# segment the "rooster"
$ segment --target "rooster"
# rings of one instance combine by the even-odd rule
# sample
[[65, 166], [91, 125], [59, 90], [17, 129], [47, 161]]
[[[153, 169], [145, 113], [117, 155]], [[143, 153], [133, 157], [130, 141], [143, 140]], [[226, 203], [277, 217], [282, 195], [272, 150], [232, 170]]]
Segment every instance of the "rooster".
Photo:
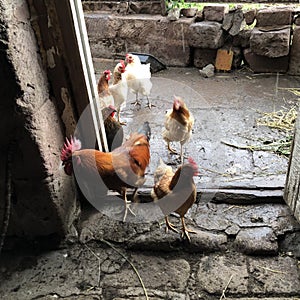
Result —
[[137, 132], [132, 133], [128, 139], [119, 147], [107, 153], [92, 149], [81, 149], [81, 142], [75, 138], [67, 139], [61, 151], [61, 159], [64, 170], [67, 175], [72, 175], [75, 167], [76, 178], [80, 178], [89, 184], [89, 181], [93, 181], [93, 186], [91, 187], [96, 189], [99, 185], [99, 174], [104, 184], [101, 187], [101, 195], [106, 194], [108, 190], [113, 190], [119, 192], [125, 204], [125, 211], [123, 221], [126, 220], [128, 208], [133, 213], [128, 206], [127, 195], [127, 188], [134, 188], [134, 200], [138, 189], [145, 181], [145, 172], [150, 160], [150, 154], [149, 135], [150, 127], [148, 122]]
[[109, 151], [111, 151], [116, 148], [122, 145], [123, 140], [124, 136], [123, 128], [120, 122], [116, 121], [114, 117], [116, 112], [117, 112], [115, 108], [111, 105], [102, 109], [102, 115], [103, 117], [105, 130], [108, 146]]
[[126, 54], [126, 62], [127, 62], [125, 74], [127, 82], [129, 88], [136, 96], [136, 101], [133, 103], [136, 105], [141, 105], [138, 99], [138, 94], [142, 94], [142, 95], [147, 97], [147, 106], [151, 109], [152, 106], [154, 106], [150, 101], [149, 96], [152, 88], [151, 75], [150, 67], [150, 63], [146, 64], [141, 64], [139, 57], [135, 55], [131, 54]]
[[194, 124], [194, 119], [183, 100], [179, 97], [175, 97], [173, 104], [173, 108], [166, 113], [165, 118], [165, 128], [162, 133], [163, 138], [167, 143], [168, 150], [172, 153], [178, 153], [170, 147], [170, 143], [174, 141], [179, 141], [181, 146], [180, 155], [180, 159], [183, 164], [183, 145], [191, 138], [192, 128]]
[[126, 103], [127, 98], [128, 88], [125, 76], [124, 74], [125, 70], [125, 64], [123, 60], [119, 60], [121, 61], [115, 66], [113, 73], [113, 83], [114, 84], [110, 85], [109, 89], [114, 99], [114, 104], [117, 110], [117, 114], [118, 120], [121, 124], [121, 125], [125, 125], [126, 123], [120, 121], [120, 116], [121, 106], [125, 103]]
[[184, 217], [189, 208], [192, 206], [196, 199], [196, 189], [193, 177], [198, 175], [198, 166], [192, 158], [189, 158], [187, 163], [180, 166], [175, 173], [170, 166], [168, 166], [161, 161], [159, 166], [154, 173], [155, 184], [151, 192], [152, 198], [156, 201], [160, 199], [158, 203], [165, 215], [166, 231], [171, 230], [178, 233], [178, 231], [174, 225], [168, 220], [168, 214], [173, 211], [179, 214], [182, 225], [182, 237], [186, 237], [190, 241], [189, 233], [197, 233], [194, 231], [186, 228]]
[[100, 77], [98, 82], [97, 87], [100, 103], [101, 108], [104, 107], [106, 107], [110, 105], [114, 105], [114, 99], [109, 89], [109, 81], [111, 77], [111, 71], [109, 70], [105, 70]]

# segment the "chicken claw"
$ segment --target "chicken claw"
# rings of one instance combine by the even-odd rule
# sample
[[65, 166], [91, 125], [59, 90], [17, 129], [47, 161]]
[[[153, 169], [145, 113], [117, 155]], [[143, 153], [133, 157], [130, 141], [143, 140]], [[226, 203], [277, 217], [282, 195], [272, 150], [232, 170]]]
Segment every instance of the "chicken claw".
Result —
[[170, 142], [168, 142], [167, 146], [169, 151], [174, 154], [178, 154], [176, 150], [172, 148], [171, 149]]
[[190, 243], [191, 241], [189, 234], [190, 233], [197, 233], [196, 231], [189, 229], [186, 228], [185, 222], [183, 217], [181, 218], [182, 226], [182, 230], [181, 228], [182, 232], [181, 236], [183, 239], [184, 235], [188, 240]]
[[141, 105], [141, 102], [139, 100], [135, 100], [137, 101], [130, 103], [133, 104], [135, 105], [133, 106], [138, 106], [140, 109]]
[[178, 231], [175, 226], [171, 223], [169, 221], [168, 216], [165, 216], [166, 227], [166, 231], [167, 233], [169, 229], [177, 233], [178, 233]]
[[147, 102], [148, 100], [146, 108], [147, 106], [150, 110], [152, 107], [157, 107], [155, 105], [151, 103], [147, 95]]

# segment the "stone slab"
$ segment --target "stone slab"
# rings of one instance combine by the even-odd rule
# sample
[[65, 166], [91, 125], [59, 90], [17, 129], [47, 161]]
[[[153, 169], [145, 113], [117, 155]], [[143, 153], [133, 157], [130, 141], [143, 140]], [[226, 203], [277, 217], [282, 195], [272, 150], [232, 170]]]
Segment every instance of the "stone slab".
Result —
[[[268, 227], [253, 227], [255, 228], [242, 229], [238, 234], [234, 242], [234, 246], [242, 252], [247, 254], [256, 255], [270, 255], [278, 253], [278, 246], [277, 239], [272, 229]], [[255, 216], [253, 216], [253, 222], [255, 222]], [[257, 218], [257, 222], [259, 222], [260, 218]]]
[[220, 47], [224, 44], [224, 36], [221, 24], [216, 22], [209, 21], [205, 21], [203, 22], [195, 23], [190, 25], [189, 31], [188, 44], [193, 47], [197, 48], [210, 49], [216, 49]]
[[277, 8], [266, 8], [268, 9], [263, 9], [258, 11], [256, 17], [257, 22], [256, 26], [263, 26], [282, 25], [290, 25], [292, 22], [292, 10], [285, 8], [281, 9]]
[[207, 21], [211, 21], [222, 22], [226, 13], [229, 11], [229, 6], [220, 4], [221, 5], [214, 4], [216, 5], [208, 5], [204, 6], [203, 11], [204, 20]]
[[289, 54], [290, 46], [290, 32], [291, 34], [290, 28], [286, 28], [273, 31], [265, 30], [261, 28], [254, 28], [251, 33], [250, 40], [250, 48], [255, 54], [272, 58], [281, 57], [285, 56]]
[[285, 257], [279, 256], [274, 258], [249, 258], [249, 274], [253, 279], [253, 283], [249, 291], [255, 295], [260, 294], [280, 294], [285, 295], [290, 294], [295, 296], [300, 294], [300, 281], [298, 271], [298, 267], [296, 261], [290, 257]]
[[287, 72], [289, 65], [289, 56], [279, 57], [275, 58], [271, 58], [264, 56], [258, 55], [253, 52], [248, 48], [243, 51], [246, 62], [250, 65], [250, 68], [256, 73], [276, 73], [278, 72], [283, 73]]
[[230, 258], [221, 254], [216, 256], [207, 256], [200, 259], [199, 267], [197, 275], [197, 279], [199, 287], [210, 294], [221, 295], [224, 288], [228, 282], [231, 277], [230, 284], [228, 287], [227, 293], [232, 295], [236, 294], [243, 295], [247, 295], [248, 289], [248, 281], [247, 262], [245, 258], [239, 255]]

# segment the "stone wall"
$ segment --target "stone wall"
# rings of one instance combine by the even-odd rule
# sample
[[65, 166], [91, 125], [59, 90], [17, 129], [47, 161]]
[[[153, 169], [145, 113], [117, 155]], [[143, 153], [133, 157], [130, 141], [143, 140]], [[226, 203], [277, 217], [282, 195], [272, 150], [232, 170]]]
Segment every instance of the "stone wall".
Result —
[[[76, 204], [73, 186], [70, 178], [66, 176], [59, 168], [60, 160], [60, 150], [64, 140], [63, 126], [57, 110], [57, 104], [50, 92], [48, 78], [40, 54], [42, 50], [38, 46], [35, 34], [31, 24], [31, 15], [26, 0], [10, 1], [4, 1], [0, 0], [0, 65], [0, 94], [1, 102], [0, 109], [1, 131], [0, 146], [1, 152], [0, 163], [1, 167], [0, 186], [0, 223], [2, 228], [8, 181], [8, 175], [10, 172], [12, 185], [10, 219], [8, 230], [8, 237], [14, 237], [61, 236], [67, 233], [74, 219]], [[11, 160], [10, 171], [6, 163], [10, 146]]]
[[245, 12], [240, 4], [230, 10], [227, 4], [206, 5], [202, 11], [198, 11], [196, 16], [192, 18], [181, 17], [179, 20], [172, 22], [160, 15], [138, 14], [127, 15], [117, 14], [111, 14], [101, 11], [86, 12], [85, 15], [92, 53], [94, 59], [109, 58], [124, 56], [126, 52], [138, 52], [149, 53], [155, 56], [168, 66], [193, 66], [202, 68], [209, 64], [215, 64], [217, 54], [219, 49], [232, 50], [233, 54], [232, 68], [239, 68], [243, 62], [249, 65], [254, 72], [288, 72], [293, 75], [300, 75], [299, 42], [300, 9], [282, 6], [266, 8], [258, 10], [254, 9]]

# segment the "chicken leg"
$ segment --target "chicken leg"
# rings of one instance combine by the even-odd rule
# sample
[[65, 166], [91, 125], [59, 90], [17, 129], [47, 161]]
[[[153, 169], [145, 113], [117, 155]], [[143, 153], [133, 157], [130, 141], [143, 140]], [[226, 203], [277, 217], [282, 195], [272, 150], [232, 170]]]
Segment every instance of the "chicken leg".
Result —
[[123, 121], [120, 120], [120, 113], [121, 109], [120, 106], [117, 110], [117, 119], [121, 126], [122, 125], [127, 125], [127, 123]]
[[187, 238], [190, 243], [191, 241], [189, 234], [190, 233], [197, 233], [196, 231], [189, 229], [187, 229], [185, 224], [184, 217], [183, 215], [182, 217], [179, 218], [181, 218], [182, 226], [182, 232], [181, 237], [183, 238], [185, 235], [186, 237]]
[[125, 209], [123, 218], [123, 222], [125, 222], [127, 217], [128, 211], [134, 216], [135, 216], [135, 214], [131, 209], [129, 205], [131, 202], [127, 200], [127, 195], [126, 191], [127, 191], [126, 187], [123, 191], [123, 198], [125, 205]]
[[134, 104], [134, 106], [138, 106], [141, 107], [141, 104], [139, 100], [138, 99], [138, 93], [136, 93], [136, 101], [131, 103], [132, 104]]

